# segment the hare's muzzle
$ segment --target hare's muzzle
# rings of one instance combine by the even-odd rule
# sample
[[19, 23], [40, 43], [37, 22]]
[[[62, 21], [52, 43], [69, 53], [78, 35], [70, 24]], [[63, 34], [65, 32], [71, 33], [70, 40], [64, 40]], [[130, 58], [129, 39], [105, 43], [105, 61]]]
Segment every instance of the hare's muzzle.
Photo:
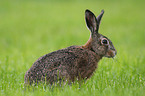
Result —
[[116, 49], [114, 52], [113, 50], [113, 55], [114, 53], [113, 58], [116, 56], [117, 52]]
[[114, 58], [115, 57], [117, 53], [116, 49], [111, 49], [109, 50], [108, 50], [105, 56], [106, 57], [110, 58]]

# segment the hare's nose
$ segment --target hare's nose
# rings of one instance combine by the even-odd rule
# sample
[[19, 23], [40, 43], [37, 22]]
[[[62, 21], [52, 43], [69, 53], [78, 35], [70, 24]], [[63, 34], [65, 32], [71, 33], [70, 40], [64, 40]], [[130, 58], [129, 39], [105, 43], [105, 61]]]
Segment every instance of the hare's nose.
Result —
[[109, 49], [113, 50], [114, 56], [118, 53], [117, 52], [115, 48], [111, 48]]
[[117, 54], [117, 53], [116, 49], [114, 49], [115, 53], [116, 56]]
[[117, 55], [117, 51], [115, 49], [115, 55]]
[[109, 48], [112, 50], [116, 52], [117, 53], [116, 49], [114, 48]]

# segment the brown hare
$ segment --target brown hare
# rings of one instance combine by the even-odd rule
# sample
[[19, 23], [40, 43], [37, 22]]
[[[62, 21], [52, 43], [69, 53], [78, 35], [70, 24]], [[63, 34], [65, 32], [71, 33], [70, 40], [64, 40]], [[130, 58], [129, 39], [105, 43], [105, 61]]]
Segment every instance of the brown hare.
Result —
[[113, 58], [116, 54], [117, 52], [113, 45], [113, 43], [106, 37], [97, 32], [99, 31], [99, 26], [100, 25], [101, 19], [104, 13], [104, 10], [101, 11], [100, 15], [99, 15], [96, 17], [90, 10], [86, 10], [85, 12], [85, 16], [86, 24], [89, 29], [91, 32], [90, 38], [89, 39], [85, 45], [81, 46], [71, 46], [67, 48], [55, 51], [51, 53], [45, 55], [39, 58], [26, 73], [25, 76], [25, 84], [29, 84], [31, 85], [33, 83], [45, 82], [49, 84], [53, 84], [59, 81], [59, 82], [63, 81], [62, 82], [68, 81], [69, 82], [73, 82], [76, 80], [80, 81], [86, 79], [90, 78], [95, 70], [96, 70], [98, 62], [103, 58], [101, 57], [111, 57]]

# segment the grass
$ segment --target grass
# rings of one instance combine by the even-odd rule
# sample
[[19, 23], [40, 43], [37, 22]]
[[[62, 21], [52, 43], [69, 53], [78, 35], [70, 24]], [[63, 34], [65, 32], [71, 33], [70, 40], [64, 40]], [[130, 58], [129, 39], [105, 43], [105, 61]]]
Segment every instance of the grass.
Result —
[[[145, 19], [144, 6], [145, 1], [138, 0], [108, 1], [107, 0], [101, 1], [91, 1], [87, 0], [83, 1], [72, 0], [68, 1], [54, 1], [50, 0], [48, 1], [44, 0], [38, 1], [40, 0], [12, 0], [14, 1], [7, 0], [3, 0], [0, 4], [0, 96], [22, 96], [26, 95], [31, 96], [41, 96], [45, 95], [56, 96], [89, 96], [87, 95], [96, 96], [144, 96], [145, 84], [145, 31], [144, 27], [145, 23]], [[85, 9], [91, 9], [97, 16], [102, 9], [106, 10], [100, 26], [100, 32], [110, 38], [114, 44], [118, 52], [116, 58], [114, 59], [103, 58], [99, 63], [98, 68], [92, 77], [87, 81], [80, 86], [76, 83], [70, 86], [66, 85], [62, 87], [57, 86], [52, 89], [49, 88], [49, 86], [42, 86], [30, 87], [30, 90], [24, 88], [24, 77], [25, 73], [32, 65], [34, 61], [41, 56], [45, 54], [68, 46], [75, 45], [81, 45], [85, 43], [89, 37], [89, 32], [85, 26], [84, 13]]]

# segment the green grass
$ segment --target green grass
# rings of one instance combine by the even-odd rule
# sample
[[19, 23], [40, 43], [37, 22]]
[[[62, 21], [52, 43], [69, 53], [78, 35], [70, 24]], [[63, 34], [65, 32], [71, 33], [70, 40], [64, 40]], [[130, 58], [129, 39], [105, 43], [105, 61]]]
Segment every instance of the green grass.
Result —
[[[145, 11], [144, 13], [145, 5], [144, 7], [145, 1], [137, 0], [123, 0], [118, 1], [114, 0], [110, 1], [104, 0], [100, 1], [92, 0], [84, 0], [79, 1], [75, 0], [65, 1], [41, 0], [12, 0], [1, 0], [0, 7], [0, 96], [21, 96], [25, 95], [30, 96], [41, 96], [45, 95], [54, 96], [96, 96], [143, 96], [145, 93], [145, 27]], [[45, 54], [68, 46], [75, 45], [81, 45], [85, 43], [88, 39], [90, 34], [86, 27], [84, 17], [84, 13], [85, 9], [91, 9], [97, 16], [102, 9], [106, 10], [100, 26], [100, 32], [110, 38], [116, 48], [118, 53], [115, 59], [103, 58], [99, 63], [98, 68], [92, 77], [80, 86], [76, 83], [72, 85], [66, 85], [62, 87], [57, 86], [52, 89], [49, 88], [49, 86], [41, 86], [31, 87], [25, 90], [24, 85], [24, 77], [25, 73], [32, 65], [34, 61], [41, 56]]]

